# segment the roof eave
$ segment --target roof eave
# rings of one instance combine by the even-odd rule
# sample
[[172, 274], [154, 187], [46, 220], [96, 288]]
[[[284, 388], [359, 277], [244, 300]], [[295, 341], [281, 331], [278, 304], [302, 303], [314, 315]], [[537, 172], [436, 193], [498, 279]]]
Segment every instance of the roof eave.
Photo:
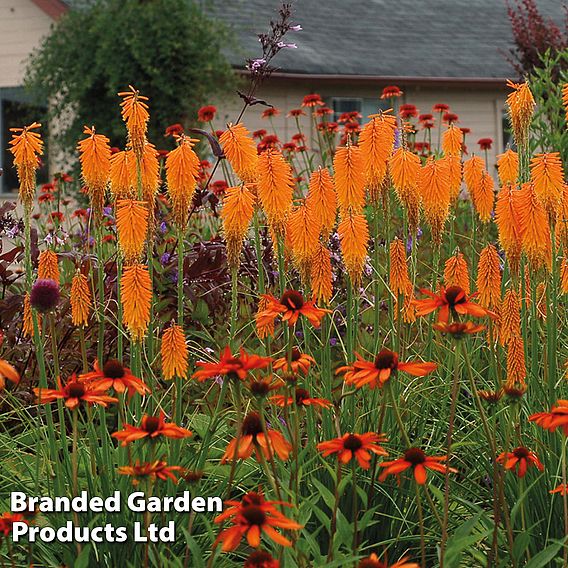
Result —
[[43, 11], [53, 19], [56, 20], [58, 19], [69, 10], [69, 6], [62, 0], [32, 0], [35, 5], [36, 5]]

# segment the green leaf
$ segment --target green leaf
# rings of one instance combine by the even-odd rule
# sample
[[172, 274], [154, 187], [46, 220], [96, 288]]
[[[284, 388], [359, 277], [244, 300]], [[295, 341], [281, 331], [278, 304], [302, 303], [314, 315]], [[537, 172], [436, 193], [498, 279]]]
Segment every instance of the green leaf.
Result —
[[538, 553], [526, 564], [525, 568], [543, 568], [546, 566], [558, 556], [559, 552], [563, 546], [563, 541], [556, 541]]

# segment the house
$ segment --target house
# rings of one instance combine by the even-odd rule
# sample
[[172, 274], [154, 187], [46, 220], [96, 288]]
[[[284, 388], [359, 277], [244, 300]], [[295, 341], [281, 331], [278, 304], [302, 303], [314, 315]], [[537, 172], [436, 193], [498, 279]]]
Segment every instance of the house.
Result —
[[[283, 50], [273, 62], [278, 68], [257, 94], [282, 111], [273, 121], [281, 141], [288, 141], [296, 131], [295, 121], [286, 117], [286, 111], [299, 106], [305, 93], [319, 93], [338, 116], [344, 111], [357, 110], [365, 117], [385, 105], [378, 97], [385, 86], [396, 84], [404, 91], [402, 102], [414, 103], [422, 113], [430, 113], [434, 103], [446, 103], [459, 117], [459, 125], [472, 129], [466, 143], [472, 151], [478, 138], [491, 138], [494, 142], [489, 158], [491, 166], [495, 163], [495, 156], [504, 149], [507, 139], [504, 104], [506, 96], [505, 80], [517, 76], [506, 57], [513, 40], [504, 0], [294, 0], [294, 21], [304, 29], [292, 35], [298, 49]], [[35, 117], [22, 86], [26, 60], [31, 52], [49, 32], [53, 23], [77, 0], [0, 0], [0, 165], [6, 174], [0, 179], [4, 191], [17, 187], [7, 149], [9, 127], [22, 124]], [[196, 0], [234, 31], [238, 42], [227, 51], [233, 67], [243, 70], [245, 59], [260, 57], [257, 33], [268, 31], [268, 21], [276, 17], [279, 0]], [[220, 104], [217, 125], [221, 128], [238, 115], [240, 101], [236, 96], [232, 102]], [[558, 0], [536, 0], [542, 13], [558, 22], [564, 21], [563, 8]], [[250, 131], [270, 127], [261, 117], [262, 107], [253, 107], [245, 118]], [[303, 125], [306, 133], [315, 126], [306, 120]]]

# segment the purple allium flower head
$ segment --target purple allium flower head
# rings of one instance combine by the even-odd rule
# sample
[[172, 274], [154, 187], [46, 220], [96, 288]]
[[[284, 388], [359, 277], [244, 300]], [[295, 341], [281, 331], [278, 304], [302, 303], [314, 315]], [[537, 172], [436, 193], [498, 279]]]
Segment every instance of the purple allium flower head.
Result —
[[33, 308], [40, 312], [45, 313], [49, 312], [55, 309], [60, 299], [60, 293], [58, 283], [51, 279], [39, 279], [33, 284], [30, 295], [30, 302]]

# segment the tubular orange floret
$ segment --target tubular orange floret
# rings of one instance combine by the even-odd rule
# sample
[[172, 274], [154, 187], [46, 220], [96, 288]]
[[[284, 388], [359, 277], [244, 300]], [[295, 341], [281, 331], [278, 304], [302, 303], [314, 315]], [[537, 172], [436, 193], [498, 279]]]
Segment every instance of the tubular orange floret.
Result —
[[407, 213], [409, 225], [411, 233], [415, 233], [417, 229], [419, 221], [421, 197], [418, 188], [418, 183], [421, 167], [420, 157], [402, 146], [394, 151], [389, 161], [389, 166], [390, 176], [398, 198]]
[[561, 205], [558, 210], [556, 217], [556, 223], [555, 227], [556, 231], [556, 244], [559, 248], [562, 244], [563, 248], [568, 248], [568, 185], [564, 183], [562, 194]]
[[413, 287], [408, 275], [408, 270], [405, 246], [402, 240], [397, 237], [390, 243], [390, 262], [389, 285], [391, 291], [395, 296], [411, 294]]
[[522, 246], [522, 238], [520, 222], [520, 192], [513, 184], [507, 184], [498, 193], [495, 211], [500, 243], [506, 254], [512, 272], [516, 274], [518, 272]]
[[447, 289], [453, 286], [457, 286], [461, 288], [469, 295], [470, 293], [470, 281], [467, 263], [462, 253], [456, 250], [455, 254], [446, 261], [444, 269], [444, 284]]
[[480, 186], [483, 174], [485, 170], [485, 163], [481, 157], [473, 155], [470, 159], [466, 160], [463, 165], [463, 176], [466, 187], [470, 195], [471, 202], [475, 204], [476, 195]]
[[249, 132], [242, 123], [234, 125], [229, 124], [219, 139], [221, 145], [229, 163], [239, 178], [248, 183], [252, 183], [256, 182], [258, 157], [256, 145]]
[[116, 228], [118, 235], [118, 243], [127, 263], [135, 262], [139, 259], [144, 249], [144, 244], [148, 230], [148, 207], [146, 201], [137, 201], [134, 199], [122, 199], [116, 203]]
[[172, 205], [173, 218], [178, 228], [185, 229], [188, 221], [190, 208], [197, 183], [200, 161], [197, 155], [193, 149], [193, 143], [197, 141], [183, 135], [176, 136], [177, 147], [168, 153], [165, 164], [166, 172], [166, 177], [168, 192]]
[[365, 203], [365, 178], [364, 174], [365, 164], [364, 157], [360, 147], [352, 145], [348, 140], [347, 146], [338, 148], [334, 157], [335, 184], [337, 193], [337, 200], [342, 214], [351, 211], [358, 214], [362, 209]]
[[72, 324], [78, 327], [87, 326], [92, 304], [92, 298], [87, 277], [78, 270], [72, 280], [70, 300], [72, 316]]
[[565, 110], [566, 116], [566, 120], [568, 123], [568, 83], [563, 84], [562, 93], [562, 100]]
[[[33, 337], [34, 333], [33, 319], [32, 314], [32, 310], [29, 293], [26, 293], [24, 297], [23, 304], [23, 323], [22, 332], [25, 337], [29, 338]], [[37, 314], [38, 320], [38, 324], [40, 330], [42, 318], [40, 314]]]
[[463, 143], [463, 134], [460, 128], [456, 127], [452, 122], [446, 130], [443, 135], [442, 140], [442, 147], [444, 154], [448, 155], [461, 156]]
[[431, 228], [432, 236], [435, 245], [439, 247], [441, 243], [444, 226], [449, 213], [450, 197], [450, 185], [448, 167], [447, 163], [441, 160], [436, 160], [432, 157], [430, 157], [420, 171], [419, 180], [419, 189], [422, 199], [423, 208], [426, 219]]
[[164, 379], [170, 380], [176, 377], [186, 379], [188, 372], [188, 351], [184, 332], [180, 325], [173, 323], [168, 328], [164, 330], [161, 343], [161, 349], [162, 371]]
[[40, 253], [38, 260], [38, 279], [49, 279], [53, 280], [59, 284], [60, 278], [57, 253], [50, 249], [46, 249]]
[[327, 305], [331, 299], [333, 291], [332, 284], [332, 278], [331, 255], [329, 249], [320, 242], [318, 242], [316, 250], [311, 259], [309, 274], [310, 274], [310, 287], [318, 303], [322, 302]]
[[478, 266], [476, 286], [479, 293], [478, 298], [479, 304], [486, 308], [492, 309], [496, 307], [500, 304], [501, 296], [501, 278], [500, 259], [497, 250], [493, 244], [489, 244], [481, 251]]
[[385, 112], [369, 116], [370, 120], [363, 128], [359, 137], [359, 145], [364, 161], [365, 183], [370, 192], [371, 198], [373, 202], [377, 201], [380, 194], [382, 185], [387, 171], [387, 163], [392, 151], [394, 143], [396, 126], [396, 117]]
[[104, 205], [106, 188], [109, 180], [111, 151], [110, 149], [109, 140], [106, 136], [96, 133], [94, 126], [90, 128], [85, 125], [83, 133], [88, 137], [79, 142], [78, 146], [80, 158], [82, 177], [88, 191], [91, 205], [95, 218], [100, 219]]
[[125, 267], [121, 281], [121, 287], [123, 310], [123, 323], [127, 326], [134, 341], [141, 341], [146, 332], [150, 318], [150, 308], [152, 293], [152, 288], [147, 266], [140, 264], [136, 264]]
[[305, 200], [294, 208], [287, 220], [287, 232], [290, 242], [293, 257], [299, 269], [303, 280], [307, 281], [310, 262], [317, 249], [320, 232], [320, 227], [318, 222], [318, 218], [310, 204]]
[[458, 198], [462, 182], [462, 165], [461, 158], [459, 155], [449, 154], [440, 159], [447, 164], [450, 189], [450, 198], [453, 203]]
[[560, 210], [562, 204], [564, 185], [564, 174], [559, 152], [537, 154], [532, 158], [530, 167], [531, 173], [531, 179], [535, 189], [536, 195], [550, 215], [556, 215]]
[[120, 104], [122, 117], [127, 127], [129, 141], [138, 160], [142, 160], [144, 150], [147, 128], [149, 117], [148, 106], [145, 101], [149, 101], [147, 97], [140, 95], [139, 91], [129, 84], [129, 91], [119, 92], [118, 96], [124, 98]]
[[512, 339], [521, 337], [520, 313], [520, 298], [518, 293], [514, 288], [509, 288], [505, 294], [500, 312], [499, 340], [502, 346], [509, 344]]
[[110, 189], [113, 199], [135, 198], [136, 193], [135, 189], [136, 185], [133, 185], [133, 181], [131, 173], [133, 168], [130, 162], [135, 162], [135, 157], [132, 150], [124, 150], [111, 155], [110, 162], [110, 170], [109, 174], [110, 180]]
[[527, 142], [528, 136], [528, 131], [534, 110], [536, 105], [528, 83], [515, 83], [509, 80], [506, 85], [514, 90], [507, 96], [507, 103], [515, 140], [519, 146], [523, 146]]
[[362, 272], [367, 254], [367, 246], [369, 238], [369, 232], [366, 217], [362, 214], [349, 211], [343, 218], [340, 223], [338, 228], [338, 232], [341, 245], [341, 251], [344, 263], [348, 272], [352, 285], [356, 286], [361, 282]]
[[226, 189], [221, 215], [227, 246], [227, 256], [229, 264], [232, 268], [238, 267], [240, 262], [240, 254], [243, 240], [248, 230], [252, 218], [254, 214], [255, 197], [244, 183], [239, 186]]
[[497, 162], [499, 181], [504, 185], [509, 183], [514, 184], [518, 181], [519, 161], [518, 154], [509, 148], [504, 153], [497, 156]]
[[493, 178], [485, 171], [483, 171], [479, 185], [475, 194], [472, 195], [475, 208], [482, 222], [486, 223], [490, 221], [495, 199], [494, 186]]
[[535, 189], [533, 183], [525, 183], [519, 191], [518, 198], [522, 250], [526, 255], [533, 270], [537, 270], [542, 267], [550, 271], [551, 265], [551, 238], [547, 212], [542, 204], [536, 195]]
[[35, 175], [36, 171], [39, 166], [39, 158], [43, 153], [43, 142], [39, 133], [33, 131], [42, 125], [35, 122], [30, 125], [23, 128], [9, 128], [13, 138], [9, 141], [10, 151], [13, 155], [19, 181], [19, 197], [24, 206], [25, 210], [29, 213], [33, 207], [36, 185], [36, 179]]
[[257, 186], [258, 196], [262, 206], [272, 227], [277, 234], [283, 234], [286, 217], [291, 209], [294, 184], [291, 167], [278, 150], [270, 148], [260, 154], [258, 161], [258, 182]]
[[140, 162], [140, 179], [138, 174], [137, 159], [128, 160], [128, 165], [130, 169], [131, 186], [138, 189], [136, 192], [139, 197], [150, 204], [150, 213], [153, 214], [153, 208], [154, 200], [160, 184], [159, 166], [158, 153], [153, 145], [146, 141], [142, 148], [142, 152]]
[[310, 205], [314, 213], [318, 218], [318, 222], [321, 226], [322, 237], [327, 238], [335, 224], [337, 209], [337, 199], [333, 179], [328, 169], [320, 167], [313, 172], [310, 177], [308, 193], [306, 199], [306, 203]]
[[524, 349], [524, 343], [522, 337], [512, 337], [507, 346], [507, 376], [506, 383], [509, 384], [521, 385], [525, 383], [526, 373], [526, 369]]
[[568, 259], [563, 258], [561, 263], [560, 282], [561, 290], [563, 294], [568, 294]]

